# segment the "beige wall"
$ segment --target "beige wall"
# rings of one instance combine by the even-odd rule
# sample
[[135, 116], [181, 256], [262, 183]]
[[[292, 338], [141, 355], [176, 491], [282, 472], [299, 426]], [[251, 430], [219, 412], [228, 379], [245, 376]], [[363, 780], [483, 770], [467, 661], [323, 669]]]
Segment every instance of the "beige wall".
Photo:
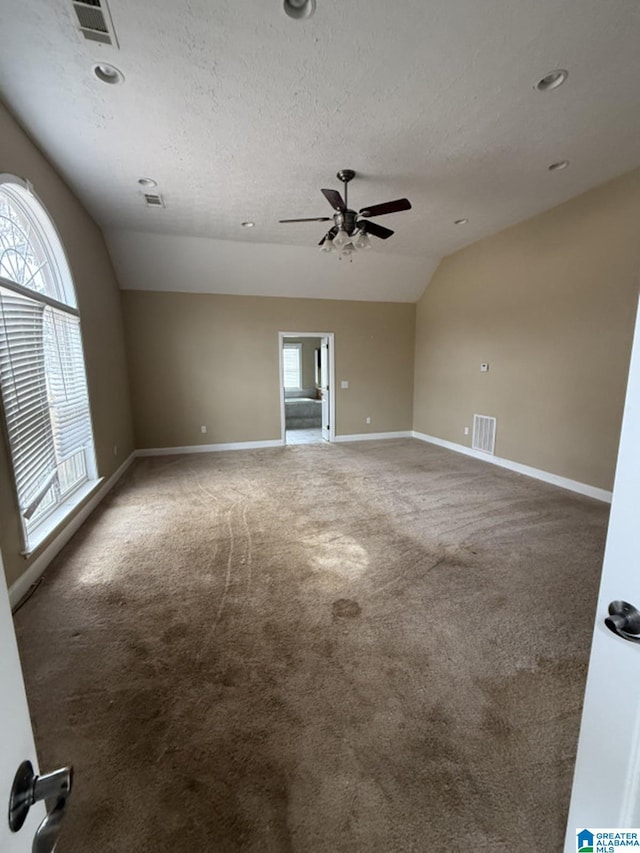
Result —
[[[374, 303], [301, 299], [123, 291], [123, 301], [137, 448], [144, 448], [279, 439], [281, 435], [280, 410], [278, 332], [334, 332], [336, 367], [336, 426], [338, 434], [408, 430], [412, 427], [414, 303]], [[343, 379], [351, 384], [347, 391], [338, 387]], [[207, 435], [200, 434], [200, 425], [207, 425]], [[367, 416], [373, 418], [370, 425], [364, 424]]]
[[[132, 451], [133, 443], [119, 290], [101, 232], [77, 199], [49, 163], [0, 103], [0, 173], [10, 173], [29, 180], [55, 222], [66, 250], [76, 288], [80, 311], [99, 474], [106, 477], [113, 473]], [[29, 562], [20, 556], [20, 528], [12, 479], [4, 440], [0, 442], [0, 543], [8, 582], [12, 583], [28, 566]], [[113, 454], [113, 445], [118, 444], [118, 457]]]
[[[463, 435], [463, 427], [472, 425], [473, 412], [497, 417], [496, 455], [609, 490], [612, 486], [637, 298], [640, 257], [640, 169], [589, 192], [543, 214], [475, 244], [443, 260], [417, 307], [414, 420], [415, 430], [468, 446], [472, 439]], [[482, 361], [491, 364], [488, 374], [479, 373]]]

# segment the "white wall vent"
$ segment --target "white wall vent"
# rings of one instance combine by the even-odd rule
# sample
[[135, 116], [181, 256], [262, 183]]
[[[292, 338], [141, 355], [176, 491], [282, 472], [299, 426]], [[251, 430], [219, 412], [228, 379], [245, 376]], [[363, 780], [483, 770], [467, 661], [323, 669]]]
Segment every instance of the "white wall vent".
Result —
[[472, 444], [472, 448], [493, 455], [495, 447], [496, 421], [495, 417], [474, 414]]
[[151, 207], [165, 207], [163, 198], [161, 194], [153, 194], [143, 193], [144, 197], [146, 206]]
[[84, 0], [80, 2], [73, 0], [73, 4], [80, 30], [85, 39], [119, 47], [108, 6], [106, 0]]

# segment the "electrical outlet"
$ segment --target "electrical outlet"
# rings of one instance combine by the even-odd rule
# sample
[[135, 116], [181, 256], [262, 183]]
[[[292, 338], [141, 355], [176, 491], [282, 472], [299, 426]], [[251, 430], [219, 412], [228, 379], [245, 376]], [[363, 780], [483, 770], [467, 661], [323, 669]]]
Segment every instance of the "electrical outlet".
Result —
[[371, 422], [371, 417], [366, 417], [366, 424], [370, 424]]
[[341, 389], [348, 389], [349, 387], [349, 381], [347, 380], [342, 380], [341, 383]]
[[481, 363], [480, 367], [480, 371], [483, 372], [488, 372], [489, 370], [489, 364], [487, 363]]
[[202, 434], [206, 434], [207, 432], [207, 427], [204, 425], [202, 425], [201, 428], [201, 432]]
[[470, 427], [466, 426], [464, 428], [464, 435], [469, 435], [469, 428]]

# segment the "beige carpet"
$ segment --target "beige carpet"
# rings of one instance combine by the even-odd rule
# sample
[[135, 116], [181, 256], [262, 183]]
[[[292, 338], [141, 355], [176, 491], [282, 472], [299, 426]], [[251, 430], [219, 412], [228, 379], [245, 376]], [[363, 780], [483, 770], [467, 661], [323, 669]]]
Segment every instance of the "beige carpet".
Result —
[[77, 783], [59, 853], [247, 851], [381, 851], [561, 851], [608, 509], [605, 505], [411, 439], [139, 460], [52, 565], [39, 589], [16, 615], [17, 629], [43, 770], [73, 762]]

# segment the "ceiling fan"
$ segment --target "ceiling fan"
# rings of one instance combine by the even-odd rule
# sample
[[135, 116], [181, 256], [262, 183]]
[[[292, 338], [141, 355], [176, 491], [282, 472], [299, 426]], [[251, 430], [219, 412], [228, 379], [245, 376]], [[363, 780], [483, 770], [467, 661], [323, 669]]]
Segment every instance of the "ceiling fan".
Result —
[[330, 229], [323, 237], [319, 243], [323, 251], [330, 252], [338, 249], [342, 255], [351, 255], [355, 250], [371, 248], [370, 235], [386, 240], [395, 232], [368, 220], [373, 217], [411, 209], [411, 203], [405, 198], [366, 207], [357, 212], [348, 207], [348, 184], [355, 176], [355, 170], [343, 169], [337, 173], [337, 178], [344, 183], [344, 201], [339, 191], [331, 189], [320, 189], [335, 211], [334, 216], [279, 220], [280, 223], [333, 221], [334, 225]]

